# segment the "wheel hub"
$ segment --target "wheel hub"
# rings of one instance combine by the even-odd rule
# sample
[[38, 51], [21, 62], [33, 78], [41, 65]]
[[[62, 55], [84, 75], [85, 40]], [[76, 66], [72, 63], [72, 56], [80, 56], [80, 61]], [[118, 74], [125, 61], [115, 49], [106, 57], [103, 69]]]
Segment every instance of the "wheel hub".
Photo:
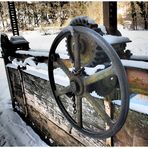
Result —
[[82, 95], [84, 91], [84, 87], [83, 82], [81, 78], [77, 76], [77, 77], [72, 78], [70, 82], [70, 84], [72, 91], [75, 95]]

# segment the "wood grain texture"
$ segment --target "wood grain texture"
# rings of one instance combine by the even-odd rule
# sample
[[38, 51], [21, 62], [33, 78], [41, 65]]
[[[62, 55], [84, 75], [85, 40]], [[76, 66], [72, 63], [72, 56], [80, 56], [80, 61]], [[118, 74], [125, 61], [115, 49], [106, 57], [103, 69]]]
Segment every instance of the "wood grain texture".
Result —
[[[24, 72], [22, 72], [22, 76], [24, 81], [25, 94], [27, 103], [28, 117], [33, 124], [37, 127], [40, 132], [48, 138], [52, 138], [58, 145], [71, 146], [106, 146], [105, 141], [91, 138], [79, 133], [76, 129], [72, 128], [70, 124], [65, 118], [61, 112], [54, 98], [50, 87], [50, 83], [46, 80], [31, 75]], [[116, 146], [148, 146], [148, 116], [131, 110], [130, 109], [127, 120], [120, 132], [113, 137], [113, 144]], [[24, 104], [22, 95], [22, 91], [20, 83], [20, 77], [18, 77], [18, 71], [9, 67], [9, 72], [14, 93], [15, 99], [15, 103], [18, 110], [22, 112], [25, 112], [24, 108]], [[104, 123], [97, 116], [95, 111], [94, 111], [92, 106], [87, 100], [83, 99], [83, 105], [85, 109], [83, 112], [84, 117], [83, 119], [86, 127], [91, 127], [92, 125], [94, 129], [98, 129], [98, 125], [104, 128]], [[64, 105], [73, 117], [72, 111], [73, 112], [72, 102], [70, 98], [65, 96], [61, 99]], [[114, 119], [118, 115], [120, 110], [118, 106], [113, 105], [112, 112]], [[58, 86], [60, 90], [62, 86]]]
[[[127, 120], [126, 121], [124, 125], [120, 131], [115, 135], [113, 140], [114, 146], [148, 146], [148, 115], [140, 113], [139, 113], [135, 111], [130, 110], [128, 114]], [[114, 109], [113, 112], [115, 118], [117, 116], [119, 112], [119, 108], [118, 106], [114, 106]]]
[[[71, 127], [71, 125], [66, 119], [60, 110], [54, 98], [51, 90], [49, 81], [33, 76], [24, 72], [22, 72], [23, 81], [25, 90], [25, 94], [27, 103], [28, 117], [33, 124], [39, 129], [42, 134], [44, 133], [45, 136], [50, 137], [59, 145], [70, 146], [104, 146], [106, 141], [91, 138], [84, 135], [75, 129]], [[102, 120], [100, 123], [100, 119], [97, 118], [96, 115], [95, 111], [93, 111], [93, 107], [85, 100], [83, 100], [83, 105], [85, 109], [83, 112], [85, 118], [84, 122], [86, 127], [93, 127], [94, 130], [99, 128], [96, 126], [104, 126], [104, 124]], [[24, 107], [22, 93], [22, 91], [20, 83], [20, 79], [18, 76], [18, 71], [14, 69], [10, 68], [9, 67], [9, 71], [11, 75], [11, 82], [12, 82], [15, 95], [16, 99], [17, 109], [20, 109]], [[70, 114], [75, 118], [73, 114], [73, 106], [72, 108], [73, 103], [71, 99], [64, 95], [61, 99]], [[60, 90], [61, 86], [57, 86], [59, 87]], [[95, 123], [94, 125], [91, 123]], [[22, 111], [25, 112], [25, 110]]]

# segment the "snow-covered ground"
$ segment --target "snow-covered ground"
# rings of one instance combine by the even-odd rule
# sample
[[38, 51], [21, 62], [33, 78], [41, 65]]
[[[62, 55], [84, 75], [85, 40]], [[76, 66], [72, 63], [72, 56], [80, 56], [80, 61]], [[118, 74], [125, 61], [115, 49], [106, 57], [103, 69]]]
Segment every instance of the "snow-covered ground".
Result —
[[132, 42], [127, 44], [127, 49], [131, 50], [131, 52], [135, 55], [139, 55], [143, 56], [142, 55], [146, 56], [147, 55], [148, 57], [148, 41], [147, 43], [148, 37], [148, 31], [140, 30], [136, 30], [138, 31], [123, 29], [123, 27], [122, 26], [118, 26], [119, 31], [121, 32], [122, 36], [128, 37]]
[[0, 147], [3, 146], [45, 146], [43, 147], [47, 146], [40, 138], [32, 129], [31, 127], [27, 126], [25, 122], [21, 119], [17, 113], [13, 112], [11, 104], [10, 96], [9, 92], [8, 87], [5, 70], [4, 68], [4, 64], [2, 59], [0, 59]]
[[[39, 137], [39, 136], [35, 134], [31, 128], [27, 126], [26, 125], [16, 113], [12, 111], [11, 102], [8, 87], [5, 71], [3, 61], [0, 57], [0, 146], [47, 146]], [[122, 35], [129, 38], [133, 42], [129, 43], [128, 42], [127, 48], [131, 50], [135, 55], [147, 55], [148, 57], [148, 41], [147, 43], [148, 35], [148, 31], [129, 31], [121, 28], [120, 26], [119, 29], [121, 31]], [[38, 31], [30, 31], [26, 32], [21, 32], [20, 34], [24, 36], [30, 43], [30, 45], [31, 49], [49, 51], [51, 45], [56, 35], [54, 31], [52, 35], [43, 35]], [[133, 111], [136, 107], [138, 112], [139, 110], [140, 109], [136, 106], [140, 103], [143, 105], [147, 104], [145, 103], [141, 103], [141, 101], [138, 102], [139, 98], [143, 97], [144, 99], [143, 100], [147, 102], [148, 98], [147, 96], [142, 96], [138, 95], [132, 99], [131, 104], [131, 109], [133, 109]], [[132, 102], [133, 100], [134, 104], [132, 106]], [[1, 53], [0, 56], [1, 58]]]

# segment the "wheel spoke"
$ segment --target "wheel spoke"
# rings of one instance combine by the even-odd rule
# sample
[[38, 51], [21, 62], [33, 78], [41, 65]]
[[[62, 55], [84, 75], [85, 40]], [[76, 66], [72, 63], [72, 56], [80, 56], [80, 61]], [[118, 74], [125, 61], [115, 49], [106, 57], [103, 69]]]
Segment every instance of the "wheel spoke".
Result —
[[77, 122], [79, 126], [79, 127], [83, 127], [83, 124], [82, 121], [83, 123], [82, 119], [83, 121], [82, 116], [82, 97], [78, 96], [76, 97], [77, 109]]
[[93, 107], [95, 110], [107, 124], [110, 128], [111, 127], [113, 126], [113, 122], [109, 116], [105, 111], [102, 106], [102, 104], [101, 104], [97, 101], [95, 100], [99, 98], [97, 98], [92, 96], [88, 93], [85, 93], [84, 96]]
[[[73, 49], [74, 53], [74, 63], [75, 71], [78, 72], [80, 70], [81, 66], [80, 52], [79, 45], [79, 35], [76, 33], [74, 33], [74, 51]], [[77, 106], [77, 120], [78, 126], [82, 128], [83, 125], [82, 120], [82, 97], [80, 96], [76, 96]]]
[[66, 86], [68, 87], [64, 87], [63, 89], [60, 89], [62, 90], [56, 89], [56, 96], [60, 96], [70, 92], [72, 91], [71, 88], [71, 86]]
[[107, 68], [98, 72], [93, 74], [94, 75], [87, 76], [89, 77], [84, 78], [84, 81], [85, 85], [89, 85], [94, 83], [107, 77], [114, 74], [113, 67], [114, 66], [111, 66]]
[[57, 59], [56, 62], [58, 66], [59, 67], [64, 71], [66, 75], [70, 78], [72, 77], [72, 73], [71, 72], [68, 68], [64, 63], [62, 60], [63, 59]]
[[75, 71], [76, 71], [80, 70], [81, 66], [80, 52], [79, 45], [79, 35], [75, 33], [74, 36], [74, 51], [73, 49], [74, 53], [74, 63]]

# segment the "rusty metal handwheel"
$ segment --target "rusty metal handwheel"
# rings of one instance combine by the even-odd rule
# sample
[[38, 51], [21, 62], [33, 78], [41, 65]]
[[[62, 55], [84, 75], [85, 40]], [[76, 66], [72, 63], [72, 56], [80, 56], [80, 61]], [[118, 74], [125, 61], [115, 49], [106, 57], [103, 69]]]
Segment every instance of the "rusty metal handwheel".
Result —
[[[96, 32], [88, 28], [80, 26], [73, 26], [75, 27], [68, 26], [61, 31], [55, 39], [52, 45], [49, 53], [48, 70], [49, 78], [52, 91], [56, 101], [60, 109], [69, 122], [78, 130], [84, 134], [91, 137], [102, 139], [110, 137], [116, 134], [122, 127], [125, 122], [128, 113], [129, 105], [128, 85], [125, 71], [120, 60], [118, 56], [111, 46]], [[116, 75], [118, 82], [118, 86], [120, 90], [120, 94], [121, 104], [120, 112], [118, 117], [115, 122], [104, 110], [103, 107], [98, 103], [99, 97], [97, 98], [89, 93], [86, 87], [111, 75]], [[110, 65], [104, 69], [98, 71], [91, 75], [86, 75], [82, 73], [85, 72], [85, 67], [81, 66], [80, 52], [79, 47], [79, 34], [82, 33], [89, 37], [96, 42], [96, 44], [100, 46], [104, 51], [110, 60]], [[108, 128], [96, 130], [86, 127], [83, 122], [85, 118], [83, 115], [83, 109], [87, 109], [82, 107], [83, 97], [87, 100], [97, 112], [99, 112], [101, 117], [108, 126]], [[64, 61], [57, 52], [57, 48], [61, 41], [69, 35], [73, 37], [74, 41], [73, 45], [74, 51], [74, 64], [70, 68], [66, 65]], [[64, 72], [68, 78], [70, 83], [67, 87], [63, 87], [59, 89], [55, 82], [55, 77], [54, 70], [57, 68], [59, 68]], [[68, 111], [61, 98], [66, 95], [76, 99], [75, 105], [76, 110], [74, 118], [72, 114]], [[94, 89], [99, 89], [98, 87]], [[96, 106], [97, 103], [97, 108]]]

